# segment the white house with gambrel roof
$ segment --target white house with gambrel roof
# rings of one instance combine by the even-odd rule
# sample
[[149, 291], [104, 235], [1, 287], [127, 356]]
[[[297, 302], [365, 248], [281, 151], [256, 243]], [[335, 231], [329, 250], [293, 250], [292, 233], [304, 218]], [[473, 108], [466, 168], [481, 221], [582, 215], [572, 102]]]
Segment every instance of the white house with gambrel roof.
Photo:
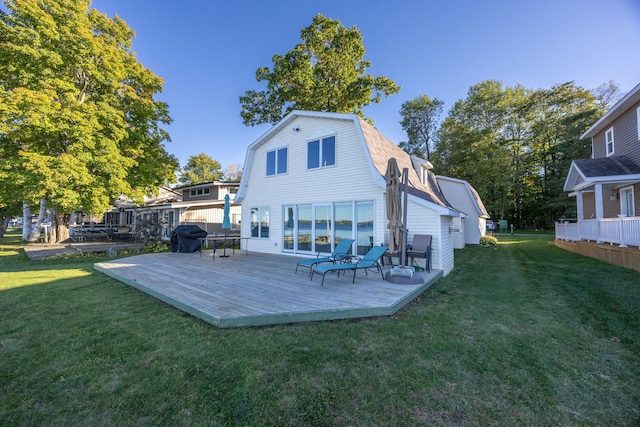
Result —
[[400, 169], [407, 168], [409, 185], [407, 215], [408, 239], [411, 243], [414, 234], [432, 234], [432, 267], [448, 274], [454, 267], [452, 228], [452, 220], [460, 215], [444, 198], [433, 173], [427, 169], [415, 171], [411, 157], [357, 115], [325, 112], [293, 111], [248, 147], [241, 184], [235, 199], [242, 207], [241, 235], [250, 238], [248, 245], [251, 251], [283, 254], [311, 255], [321, 252], [330, 253], [341, 238], [355, 239], [353, 254], [365, 254], [372, 245], [380, 245], [389, 241], [386, 216], [384, 176], [389, 158], [395, 157]]
[[459, 179], [443, 176], [437, 176], [438, 183], [446, 198], [452, 205], [463, 213], [459, 218], [454, 219], [453, 224], [455, 233], [454, 236], [454, 248], [463, 248], [466, 244], [474, 245], [479, 245], [481, 237], [485, 235], [486, 229], [486, 221], [490, 217], [478, 193], [467, 181]]

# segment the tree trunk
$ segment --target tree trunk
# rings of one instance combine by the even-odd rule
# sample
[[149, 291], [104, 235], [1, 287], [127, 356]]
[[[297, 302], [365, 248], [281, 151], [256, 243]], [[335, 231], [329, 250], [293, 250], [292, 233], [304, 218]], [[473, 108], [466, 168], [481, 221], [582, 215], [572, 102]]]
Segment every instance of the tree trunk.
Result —
[[40, 206], [38, 218], [36, 223], [33, 227], [29, 237], [27, 240], [30, 242], [37, 242], [41, 232], [41, 227], [46, 215], [47, 203], [47, 198], [40, 198]]
[[31, 234], [32, 229], [31, 224], [31, 206], [27, 202], [23, 202], [23, 224], [22, 241], [28, 241]]
[[4, 233], [5, 234], [9, 224], [11, 220], [11, 216], [0, 216], [0, 238], [4, 237]]
[[52, 223], [50, 237], [50, 241], [56, 243], [64, 242], [69, 239], [69, 215], [60, 215], [55, 208], [52, 212]]

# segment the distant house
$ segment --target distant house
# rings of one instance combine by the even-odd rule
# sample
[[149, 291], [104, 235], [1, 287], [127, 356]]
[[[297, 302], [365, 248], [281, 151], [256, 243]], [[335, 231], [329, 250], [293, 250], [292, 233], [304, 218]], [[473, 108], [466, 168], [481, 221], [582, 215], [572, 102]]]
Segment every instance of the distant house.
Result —
[[577, 201], [577, 218], [573, 221], [564, 221], [556, 226], [556, 237], [563, 240], [604, 242], [621, 246], [640, 246], [640, 167], [640, 83], [624, 97], [580, 137], [584, 139], [590, 138], [592, 142], [592, 156], [588, 159], [573, 160], [563, 188]]
[[232, 228], [238, 230], [241, 220], [241, 210], [239, 205], [233, 202], [240, 183], [212, 182], [173, 188], [161, 186], [157, 195], [145, 196], [143, 204], [139, 206], [128, 200], [122, 199], [115, 202], [114, 207], [100, 218], [96, 218], [77, 212], [72, 215], [73, 226], [70, 234], [74, 235], [76, 231], [81, 232], [89, 229], [104, 231], [121, 227], [126, 227], [133, 231], [140, 231], [141, 224], [147, 221], [162, 224], [162, 235], [163, 239], [169, 239], [173, 229], [179, 225], [190, 224], [195, 224], [212, 234], [224, 234], [222, 227], [224, 200], [226, 194], [230, 194], [230, 217]]
[[451, 205], [463, 213], [459, 218], [454, 218], [453, 223], [454, 230], [457, 234], [454, 237], [454, 244], [455, 248], [463, 248], [466, 244], [477, 245], [480, 243], [480, 238], [486, 234], [486, 220], [490, 218], [482, 201], [478, 193], [467, 181], [443, 176], [437, 176], [437, 181], [444, 195]]
[[176, 225], [190, 224], [194, 224], [199, 226], [210, 234], [220, 234], [224, 232], [221, 226], [223, 219], [224, 198], [227, 193], [230, 197], [230, 218], [232, 229], [238, 229], [241, 222], [241, 209], [239, 204], [234, 201], [239, 187], [239, 183], [233, 182], [226, 182], [214, 181], [216, 182], [203, 183], [173, 188], [182, 193], [182, 201], [171, 203], [169, 207], [175, 211]]
[[242, 213], [245, 220], [241, 225], [241, 235], [251, 238], [250, 250], [260, 252], [311, 255], [317, 252], [330, 252], [341, 238], [355, 239], [353, 254], [365, 254], [372, 245], [386, 244], [389, 240], [385, 201], [386, 184], [384, 176], [389, 158], [395, 158], [401, 170], [407, 168], [409, 180], [407, 223], [410, 243], [414, 234], [429, 234], [433, 236], [432, 267], [448, 274], [454, 267], [452, 226], [453, 220], [461, 215], [444, 198], [433, 173], [426, 168], [415, 169], [411, 157], [357, 115], [323, 112], [293, 111], [248, 147], [241, 184], [235, 201], [242, 204]]

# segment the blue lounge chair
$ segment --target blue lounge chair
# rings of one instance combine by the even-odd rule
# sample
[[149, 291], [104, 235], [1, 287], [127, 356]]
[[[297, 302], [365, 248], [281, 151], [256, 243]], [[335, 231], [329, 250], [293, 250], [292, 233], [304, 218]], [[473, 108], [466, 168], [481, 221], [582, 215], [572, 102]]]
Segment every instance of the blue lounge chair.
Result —
[[341, 239], [330, 256], [328, 257], [321, 257], [319, 252], [316, 258], [300, 260], [297, 264], [296, 269], [296, 274], [299, 266], [309, 268], [312, 270], [314, 266], [320, 263], [330, 262], [333, 263], [342, 259], [351, 252], [351, 247], [354, 241], [353, 239]]
[[363, 258], [354, 263], [329, 264], [317, 265], [312, 269], [311, 275], [311, 279], [313, 278], [313, 274], [316, 273], [323, 275], [321, 286], [323, 285], [326, 273], [334, 271], [337, 271], [339, 277], [340, 272], [353, 271], [354, 274], [352, 283], [354, 283], [357, 269], [365, 269], [365, 273], [369, 269], [376, 269], [381, 275], [384, 281], [384, 277], [380, 260], [388, 248], [385, 246], [373, 246]]

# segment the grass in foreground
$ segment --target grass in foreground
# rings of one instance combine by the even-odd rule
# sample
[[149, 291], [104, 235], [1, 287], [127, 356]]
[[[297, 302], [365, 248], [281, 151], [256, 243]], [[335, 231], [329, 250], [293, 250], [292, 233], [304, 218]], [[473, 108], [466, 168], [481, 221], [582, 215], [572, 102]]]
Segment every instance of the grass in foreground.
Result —
[[491, 425], [638, 426], [640, 418], [640, 274], [566, 252], [547, 244], [548, 236], [499, 236], [500, 244], [492, 248], [472, 247], [456, 252], [456, 269], [394, 317], [241, 329], [220, 330], [94, 271], [92, 258], [29, 262], [20, 248], [19, 236], [10, 236], [0, 241], [0, 425], [277, 425], [281, 426], [386, 425], [482, 426]]

